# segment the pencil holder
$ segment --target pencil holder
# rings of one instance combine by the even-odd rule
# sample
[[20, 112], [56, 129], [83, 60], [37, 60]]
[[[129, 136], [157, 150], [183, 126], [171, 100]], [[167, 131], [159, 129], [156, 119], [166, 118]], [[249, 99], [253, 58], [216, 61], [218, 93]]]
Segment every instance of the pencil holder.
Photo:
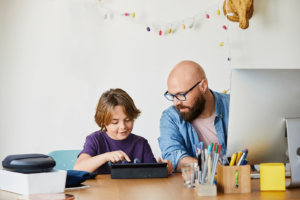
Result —
[[285, 191], [286, 187], [285, 182], [285, 167], [283, 163], [262, 163], [264, 164], [260, 164], [260, 190], [263, 191]]
[[222, 192], [226, 194], [233, 193], [250, 193], [251, 191], [251, 184], [250, 169], [250, 165], [234, 166], [228, 166], [218, 165], [217, 170], [217, 189]]
[[195, 185], [195, 188], [199, 196], [216, 196], [217, 194], [217, 188], [215, 184], [212, 185], [208, 183], [204, 183], [203, 185], [199, 184], [199, 183], [198, 181]]

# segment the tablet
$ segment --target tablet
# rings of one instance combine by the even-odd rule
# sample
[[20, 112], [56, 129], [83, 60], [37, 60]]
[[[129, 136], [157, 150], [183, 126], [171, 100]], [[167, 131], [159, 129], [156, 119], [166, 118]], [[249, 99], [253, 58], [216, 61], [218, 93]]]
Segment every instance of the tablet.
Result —
[[112, 164], [111, 165], [111, 178], [114, 179], [126, 179], [147, 178], [168, 178], [167, 163], [126, 163], [122, 164], [118, 163], [114, 163]]
[[111, 165], [111, 169], [122, 168], [166, 168], [167, 164], [168, 163], [123, 163], [125, 164], [121, 163], [112, 163]]

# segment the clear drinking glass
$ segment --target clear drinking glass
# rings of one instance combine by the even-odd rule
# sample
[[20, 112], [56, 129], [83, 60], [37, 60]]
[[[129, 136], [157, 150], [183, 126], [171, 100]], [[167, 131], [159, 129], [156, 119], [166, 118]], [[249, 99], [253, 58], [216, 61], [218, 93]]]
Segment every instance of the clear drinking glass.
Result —
[[181, 170], [184, 183], [184, 187], [187, 188], [194, 188], [195, 186], [195, 181], [197, 181], [198, 177], [198, 164], [196, 163], [182, 163], [181, 166]]

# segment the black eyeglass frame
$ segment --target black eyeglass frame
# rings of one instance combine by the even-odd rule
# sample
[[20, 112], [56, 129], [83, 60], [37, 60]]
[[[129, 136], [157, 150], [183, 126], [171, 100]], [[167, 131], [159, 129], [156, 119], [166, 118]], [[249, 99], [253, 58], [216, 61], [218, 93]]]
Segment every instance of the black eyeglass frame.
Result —
[[[200, 83], [202, 82], [202, 80], [198, 82], [194, 85], [194, 86], [185, 93], [181, 94], [177, 94], [173, 95], [168, 93], [168, 91], [165, 92], [164, 96], [170, 101], [174, 101], [175, 96], [179, 101], [185, 101], [186, 99], [186, 95]], [[180, 95], [184, 96], [185, 99], [184, 100], [180, 100], [177, 96], [178, 95]], [[173, 100], [171, 100], [166, 96], [171, 96]]]

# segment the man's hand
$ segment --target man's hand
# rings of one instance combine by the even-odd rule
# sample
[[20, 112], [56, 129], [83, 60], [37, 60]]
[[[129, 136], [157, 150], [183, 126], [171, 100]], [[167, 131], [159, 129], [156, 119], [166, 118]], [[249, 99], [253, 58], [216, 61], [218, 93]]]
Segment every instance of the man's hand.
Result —
[[189, 156], [182, 158], [179, 162], [177, 166], [177, 172], [181, 172], [181, 165], [179, 164], [184, 163], [198, 163], [197, 159], [193, 157], [187, 157]]
[[172, 162], [167, 159], [163, 160], [162, 161], [160, 157], [158, 157], [157, 160], [158, 163], [167, 163], [167, 167], [168, 173], [169, 174], [173, 173], [174, 169]]

